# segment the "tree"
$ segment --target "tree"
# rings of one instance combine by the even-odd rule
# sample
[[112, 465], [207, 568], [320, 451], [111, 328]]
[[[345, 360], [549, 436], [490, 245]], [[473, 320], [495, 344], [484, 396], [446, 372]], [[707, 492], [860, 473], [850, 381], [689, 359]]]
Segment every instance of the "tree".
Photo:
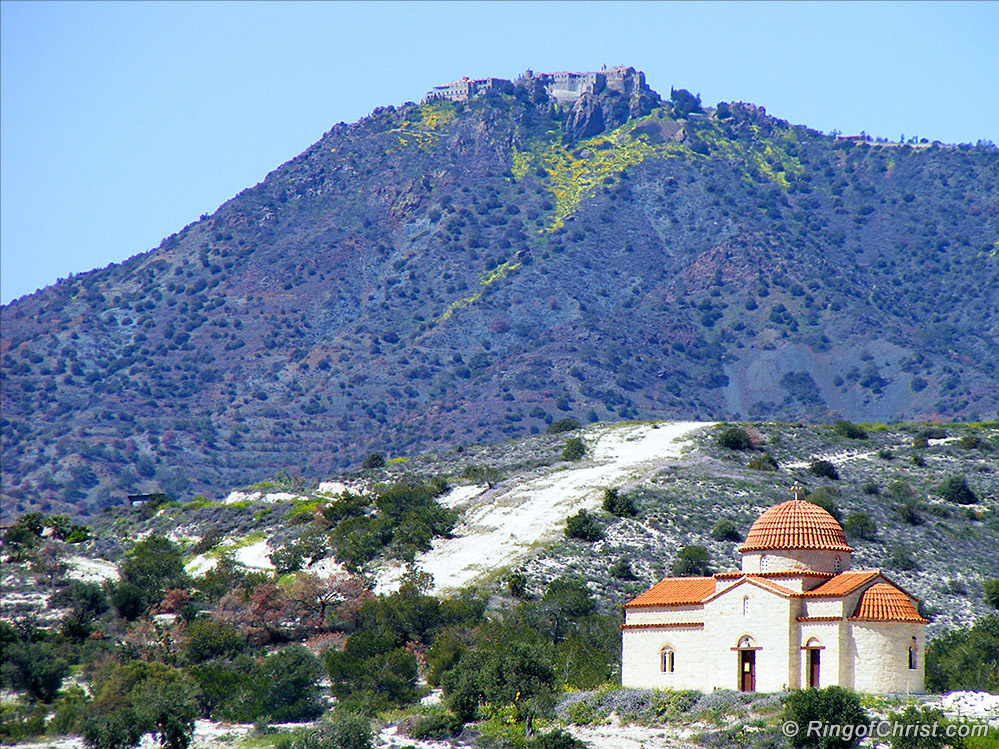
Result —
[[670, 570], [674, 576], [705, 576], [710, 574], [710, 556], [707, 549], [700, 545], [689, 545], [679, 551]]
[[553, 580], [548, 586], [538, 605], [537, 609], [544, 619], [543, 629], [549, 633], [552, 643], [557, 646], [578, 619], [595, 611], [596, 606], [586, 585], [581, 579], [569, 577], [560, 577]]
[[314, 574], [300, 574], [288, 591], [289, 598], [297, 605], [303, 625], [319, 630], [325, 627], [328, 619], [333, 613], [338, 605], [348, 600], [358, 598], [364, 589], [363, 581], [355, 576], [344, 574], [326, 578], [322, 578]]
[[604, 510], [618, 517], [635, 517], [638, 513], [638, 509], [633, 499], [628, 495], [621, 495], [618, 489], [614, 488], [605, 488], [602, 505]]
[[506, 582], [509, 595], [514, 598], [521, 599], [525, 597], [527, 593], [527, 578], [522, 572], [514, 572], [507, 576]]
[[569, 438], [566, 442], [561, 455], [561, 459], [565, 461], [577, 461], [584, 457], [586, 451], [585, 446], [581, 438]]
[[120, 566], [122, 579], [138, 588], [148, 605], [160, 601], [165, 590], [171, 588], [187, 588], [190, 581], [184, 570], [183, 554], [179, 546], [165, 537], [153, 534], [136, 544], [127, 552]]
[[753, 445], [748, 433], [742, 428], [733, 426], [726, 429], [720, 434], [717, 440], [717, 444], [721, 447], [733, 450], [748, 450], [752, 449]]
[[601, 541], [604, 537], [604, 533], [597, 520], [584, 509], [580, 509], [576, 514], [569, 516], [566, 520], [566, 536], [570, 538], [574, 538], [589, 542]]
[[33, 629], [23, 636], [13, 636], [12, 641], [3, 643], [3, 661], [0, 671], [2, 683], [17, 691], [25, 691], [34, 698], [49, 704], [57, 694], [65, 677], [69, 672], [69, 666], [52, 645], [43, 639], [44, 635], [42, 631]]
[[322, 670], [319, 660], [303, 645], [292, 645], [270, 656], [263, 663], [263, 678], [267, 688], [263, 693], [263, 714], [270, 716], [275, 722], [288, 722], [314, 719], [324, 712], [318, 685]]
[[147, 676], [131, 691], [130, 698], [142, 726], [157, 733], [160, 744], [168, 749], [187, 749], [193, 736], [195, 718], [200, 714], [200, 689], [194, 680], [182, 670], [159, 664], [152, 664]]
[[871, 540], [877, 538], [877, 525], [867, 512], [857, 512], [849, 515], [844, 524], [844, 529], [848, 536], [867, 540]]
[[370, 713], [391, 707], [398, 707], [415, 701], [418, 695], [416, 690], [417, 662], [414, 654], [409, 650], [398, 646], [391, 636], [365, 629], [349, 636], [341, 651], [329, 651], [326, 655], [326, 669], [331, 681], [331, 691], [343, 705], [365, 713]]
[[385, 458], [381, 453], [373, 452], [366, 456], [362, 462], [362, 468], [365, 470], [373, 470], [381, 468], [385, 466]]
[[73, 580], [65, 587], [55, 592], [50, 600], [50, 606], [70, 609], [63, 620], [63, 633], [76, 640], [83, 640], [90, 634], [92, 621], [107, 611], [109, 607], [107, 597], [101, 586], [95, 583]]
[[925, 661], [926, 687], [929, 692], [940, 693], [958, 690], [999, 692], [999, 614], [993, 614], [978, 620], [972, 627], [953, 630], [932, 640], [927, 647]]
[[851, 734], [847, 739], [844, 734], [817, 737], [806, 730], [813, 721], [819, 721], [821, 725], [856, 726], [865, 725], [868, 721], [858, 696], [849, 690], [836, 686], [832, 686], [822, 689], [808, 689], [792, 692], [785, 701], [785, 708], [782, 720], [797, 726], [799, 730], [796, 735], [790, 738], [790, 742], [793, 747], [816, 747], [820, 749], [848, 749], [857, 745], [860, 738]]
[[130, 749], [138, 745], [142, 736], [145, 732], [134, 710], [117, 697], [107, 696], [97, 698], [88, 704], [81, 719], [81, 731], [87, 749]]
[[947, 736], [946, 728], [947, 723], [941, 710], [909, 704], [902, 713], [892, 712], [889, 717], [894, 728], [899, 726], [897, 736], [894, 730], [890, 742], [891, 749], [944, 749], [948, 747], [959, 749], [963, 748], [963, 743]]
[[212, 619], [197, 619], [187, 627], [187, 643], [184, 650], [187, 663], [194, 664], [217, 658], [232, 658], [245, 648], [245, 638], [239, 634], [234, 626], [228, 622]]
[[676, 115], [681, 118], [686, 117], [690, 114], [703, 112], [701, 105], [701, 100], [699, 95], [695, 96], [685, 89], [671, 89], [671, 100], [673, 104]]
[[839, 480], [839, 475], [837, 469], [830, 461], [822, 459], [813, 459], [809, 466], [809, 471], [814, 475], [821, 478], [827, 478], [831, 480]]
[[968, 485], [964, 476], [958, 475], [947, 477], [937, 488], [937, 494], [946, 500], [958, 504], [973, 504], [978, 502], [978, 498]]
[[723, 518], [718, 520], [712, 530], [712, 538], [717, 541], [723, 541], [738, 542], [743, 539], [737, 527], [733, 521], [727, 518]]

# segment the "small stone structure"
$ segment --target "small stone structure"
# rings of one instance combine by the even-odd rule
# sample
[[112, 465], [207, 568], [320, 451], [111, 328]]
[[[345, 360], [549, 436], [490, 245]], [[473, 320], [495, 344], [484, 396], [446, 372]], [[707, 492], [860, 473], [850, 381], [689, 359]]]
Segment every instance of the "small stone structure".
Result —
[[630, 687], [712, 690], [771, 691], [836, 685], [870, 693], [921, 693], [924, 689], [925, 620], [917, 611], [916, 600], [877, 570], [850, 570], [851, 549], [839, 524], [825, 509], [796, 498], [768, 510], [754, 523], [741, 548], [743, 569], [704, 577], [667, 578], [625, 605], [625, 622], [622, 626], [622, 685]]

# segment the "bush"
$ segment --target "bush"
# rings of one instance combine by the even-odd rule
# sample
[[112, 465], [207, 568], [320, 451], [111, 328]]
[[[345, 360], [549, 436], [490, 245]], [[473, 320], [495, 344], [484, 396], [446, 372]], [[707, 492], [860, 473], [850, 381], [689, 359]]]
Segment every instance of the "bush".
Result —
[[835, 487], [827, 486], [821, 486], [809, 493], [805, 498], [808, 502], [824, 509], [838, 522], [842, 521], [841, 513], [834, 498], [839, 497], [839, 491]]
[[373, 745], [373, 737], [370, 721], [363, 716], [341, 709], [337, 709], [326, 717], [323, 722], [314, 728], [280, 736], [275, 743], [275, 749], [370, 749]]
[[795, 723], [800, 729], [796, 735], [789, 739], [792, 747], [817, 747], [821, 749], [846, 749], [858, 745], [858, 737], [851, 735], [832, 736], [816, 737], [806, 730], [810, 723], [817, 721], [824, 725], [855, 726], [866, 725], [868, 720], [859, 698], [855, 693], [837, 686], [833, 686], [821, 689], [806, 689], [793, 692], [787, 697], [782, 721]]
[[722, 432], [718, 437], [717, 444], [721, 447], [733, 450], [752, 450], [753, 444], [747, 432], [743, 429], [739, 427], [729, 427]]
[[984, 593], [984, 601], [994, 608], [999, 609], [999, 579], [989, 579], [984, 581], [983, 585]]
[[867, 512], [857, 512], [849, 515], [844, 525], [844, 529], [848, 537], [869, 540], [874, 540], [877, 536], [877, 525]]
[[703, 546], [697, 545], [690, 545], [680, 550], [671, 568], [672, 576], [705, 576], [711, 574], [710, 565], [710, 556], [707, 549]]
[[565, 461], [579, 461], [585, 454], [586, 450], [581, 438], [570, 438], [566, 442], [561, 455], [561, 459]]
[[809, 466], [809, 471], [814, 475], [821, 478], [827, 478], [831, 480], [839, 480], [839, 475], [837, 469], [831, 462], [821, 459], [813, 459]]
[[217, 658], [231, 658], [241, 652], [245, 644], [244, 639], [230, 623], [212, 619], [198, 619], [190, 624], [187, 631], [188, 639], [185, 649], [185, 655], [188, 663], [198, 663]]
[[927, 692], [942, 693], [958, 690], [983, 691], [999, 694], [999, 614], [994, 614], [983, 618], [969, 628], [953, 630], [931, 641], [927, 646], [925, 668]]
[[888, 742], [891, 749], [940, 749], [964, 746], [960, 743], [946, 737], [946, 722], [942, 711], [921, 706], [909, 705], [902, 713], [890, 713], [889, 718], [895, 726], [899, 727], [900, 735], [893, 735]]
[[576, 420], [572, 418], [564, 418], [554, 421], [546, 427], [546, 434], [557, 434], [576, 430], [581, 427], [580, 423]]
[[458, 736], [463, 731], [464, 723], [454, 715], [443, 708], [437, 708], [430, 710], [418, 717], [408, 732], [409, 736], [418, 740], [444, 740]]
[[861, 490], [864, 494], [874, 496], [878, 496], [880, 493], [880, 489], [876, 482], [872, 481], [866, 481], [861, 488]]
[[585, 749], [586, 744], [562, 729], [556, 729], [534, 739], [530, 744], [531, 749]]
[[566, 536], [589, 542], [593, 542], [603, 540], [604, 534], [602, 529], [596, 519], [584, 509], [573, 515], [568, 517], [566, 521]]
[[947, 477], [938, 487], [936, 491], [939, 496], [948, 501], [958, 504], [973, 504], [978, 502], [978, 498], [968, 485], [964, 477], [959, 475]]
[[381, 468], [385, 466], [385, 457], [380, 453], [376, 452], [372, 452], [363, 459], [362, 464], [362, 469], [367, 470], [372, 470]]
[[614, 488], [606, 488], [604, 491], [604, 496], [602, 505], [604, 510], [618, 517], [633, 517], [638, 514], [638, 510], [632, 498], [627, 495], [620, 495], [618, 489]]
[[780, 466], [769, 452], [765, 452], [754, 457], [748, 462], [748, 467], [752, 469], [773, 472], [777, 471]]
[[717, 541], [725, 541], [740, 542], [742, 537], [735, 523], [729, 519], [724, 518], [717, 521], [711, 533], [712, 538]]
[[923, 524], [923, 519], [915, 502], [911, 501], [907, 501], [896, 505], [893, 508], [900, 520], [910, 525], [916, 526]]
[[637, 579], [633, 571], [630, 559], [626, 556], [620, 556], [610, 568], [610, 573], [613, 578], [624, 580], [633, 580]]
[[513, 572], [506, 578], [507, 592], [514, 598], [521, 599], [526, 596], [527, 582], [526, 576], [520, 572]]
[[839, 435], [851, 439], [859, 439], [863, 440], [868, 438], [867, 432], [860, 427], [847, 420], [839, 420], [833, 425], [834, 431]]

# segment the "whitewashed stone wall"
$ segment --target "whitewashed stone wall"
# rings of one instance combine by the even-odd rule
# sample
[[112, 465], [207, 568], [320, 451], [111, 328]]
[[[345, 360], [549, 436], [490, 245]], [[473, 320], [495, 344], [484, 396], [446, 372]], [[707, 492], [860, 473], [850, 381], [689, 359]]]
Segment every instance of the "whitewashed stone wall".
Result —
[[[742, 557], [742, 571], [752, 573], [790, 571], [802, 571], [806, 570], [835, 573], [849, 570], [851, 565], [851, 554], [847, 552], [818, 550], [769, 550], [744, 553]], [[839, 563], [837, 570], [837, 559]]]

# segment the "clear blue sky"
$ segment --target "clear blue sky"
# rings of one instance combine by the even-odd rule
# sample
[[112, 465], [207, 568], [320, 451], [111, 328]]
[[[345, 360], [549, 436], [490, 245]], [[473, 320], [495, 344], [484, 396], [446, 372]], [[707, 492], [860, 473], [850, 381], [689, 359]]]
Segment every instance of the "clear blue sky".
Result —
[[671, 85], [700, 93], [707, 104], [736, 99], [759, 104], [778, 117], [826, 131], [859, 132], [896, 139], [902, 134], [950, 142], [999, 141], [999, 4], [994, 2], [768, 3], [475, 3], [17, 2], [0, 2], [0, 297], [4, 303], [68, 275], [116, 262], [148, 249], [301, 152], [338, 121], [355, 122], [377, 106], [419, 100], [428, 88], [464, 75], [514, 77], [528, 67], [537, 71], [597, 69], [600, 65], [629, 64], [644, 70], [652, 87], [667, 96]]

